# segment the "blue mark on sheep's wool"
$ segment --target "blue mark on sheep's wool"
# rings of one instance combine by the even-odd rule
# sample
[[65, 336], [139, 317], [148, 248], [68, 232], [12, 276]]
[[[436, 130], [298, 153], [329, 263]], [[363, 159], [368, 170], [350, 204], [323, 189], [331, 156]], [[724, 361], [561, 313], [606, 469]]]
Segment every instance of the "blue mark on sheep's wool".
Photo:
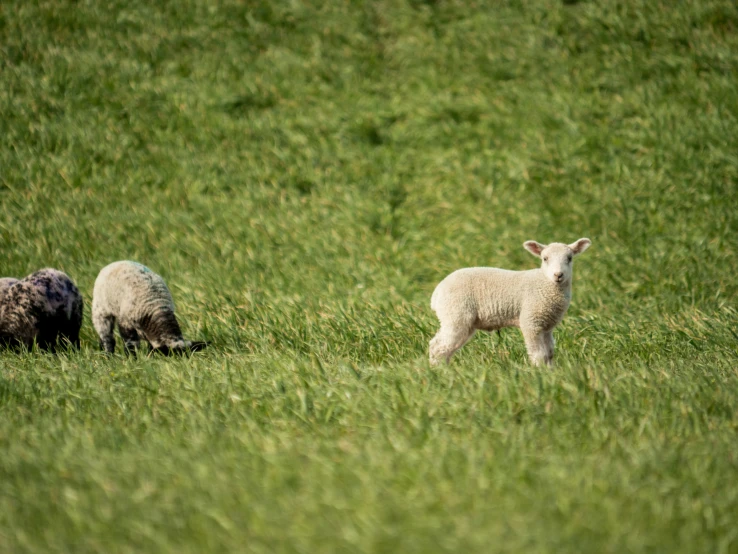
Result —
[[127, 260], [126, 259], [125, 263], [128, 263], [134, 266], [144, 273], [153, 273], [153, 271], [146, 266], [138, 262]]

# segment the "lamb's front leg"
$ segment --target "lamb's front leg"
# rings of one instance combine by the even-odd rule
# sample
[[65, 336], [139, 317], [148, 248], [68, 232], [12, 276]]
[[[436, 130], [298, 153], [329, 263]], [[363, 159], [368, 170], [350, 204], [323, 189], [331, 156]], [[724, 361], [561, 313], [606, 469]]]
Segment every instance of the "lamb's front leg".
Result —
[[545, 356], [545, 361], [548, 366], [553, 366], [555, 340], [553, 336], [553, 330], [548, 331], [544, 332]]
[[112, 315], [104, 314], [100, 312], [93, 312], [92, 317], [93, 325], [99, 336], [101, 350], [107, 353], [114, 353], [115, 349], [114, 327], [115, 323], [115, 319]]
[[554, 348], [552, 331], [543, 331], [536, 329], [523, 328], [522, 330], [526, 346], [530, 361], [535, 365], [552, 365]]

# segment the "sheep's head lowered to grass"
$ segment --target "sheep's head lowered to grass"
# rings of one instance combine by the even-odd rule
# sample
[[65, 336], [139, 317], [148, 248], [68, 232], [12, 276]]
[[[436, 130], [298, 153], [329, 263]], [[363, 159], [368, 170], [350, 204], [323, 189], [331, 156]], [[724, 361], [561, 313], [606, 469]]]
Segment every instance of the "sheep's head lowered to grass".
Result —
[[101, 349], [112, 354], [115, 350], [114, 328], [117, 323], [124, 344], [124, 351], [130, 354], [137, 352], [141, 340], [146, 340], [151, 348], [151, 352], [166, 355], [200, 351], [208, 345], [201, 341], [193, 342], [184, 339], [179, 323], [175, 315], [175, 308], [171, 293], [163, 278], [145, 266], [134, 261], [120, 261], [110, 264], [101, 270], [95, 282], [93, 294], [92, 317], [93, 324], [100, 338]]
[[548, 245], [544, 245], [534, 241], [528, 241], [523, 244], [524, 248], [536, 256], [540, 257], [542, 261], [541, 269], [549, 280], [555, 283], [568, 284], [571, 282], [573, 263], [573, 258], [582, 253], [590, 246], [591, 242], [588, 238], [581, 238], [573, 243], [568, 245], [563, 243], [552, 243]]

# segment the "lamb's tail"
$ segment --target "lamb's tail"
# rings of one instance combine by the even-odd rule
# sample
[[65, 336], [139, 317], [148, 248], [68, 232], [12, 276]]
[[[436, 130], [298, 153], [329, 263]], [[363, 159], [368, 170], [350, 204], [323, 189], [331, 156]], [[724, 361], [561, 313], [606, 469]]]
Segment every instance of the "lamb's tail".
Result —
[[432, 294], [430, 304], [431, 309], [435, 312], [437, 312], [438, 300], [439, 298], [438, 287], [437, 287]]

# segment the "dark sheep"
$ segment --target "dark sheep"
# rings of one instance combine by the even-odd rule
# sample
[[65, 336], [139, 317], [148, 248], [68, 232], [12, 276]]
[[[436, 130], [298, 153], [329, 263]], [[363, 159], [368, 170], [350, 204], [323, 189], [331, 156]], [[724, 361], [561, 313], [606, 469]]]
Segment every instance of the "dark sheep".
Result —
[[5, 278], [0, 281], [0, 343], [11, 347], [24, 346], [30, 349], [35, 342], [44, 350], [54, 351], [60, 339], [77, 348], [79, 347], [79, 336], [83, 315], [83, 299], [73, 281], [64, 272], [46, 267], [20, 280]]

